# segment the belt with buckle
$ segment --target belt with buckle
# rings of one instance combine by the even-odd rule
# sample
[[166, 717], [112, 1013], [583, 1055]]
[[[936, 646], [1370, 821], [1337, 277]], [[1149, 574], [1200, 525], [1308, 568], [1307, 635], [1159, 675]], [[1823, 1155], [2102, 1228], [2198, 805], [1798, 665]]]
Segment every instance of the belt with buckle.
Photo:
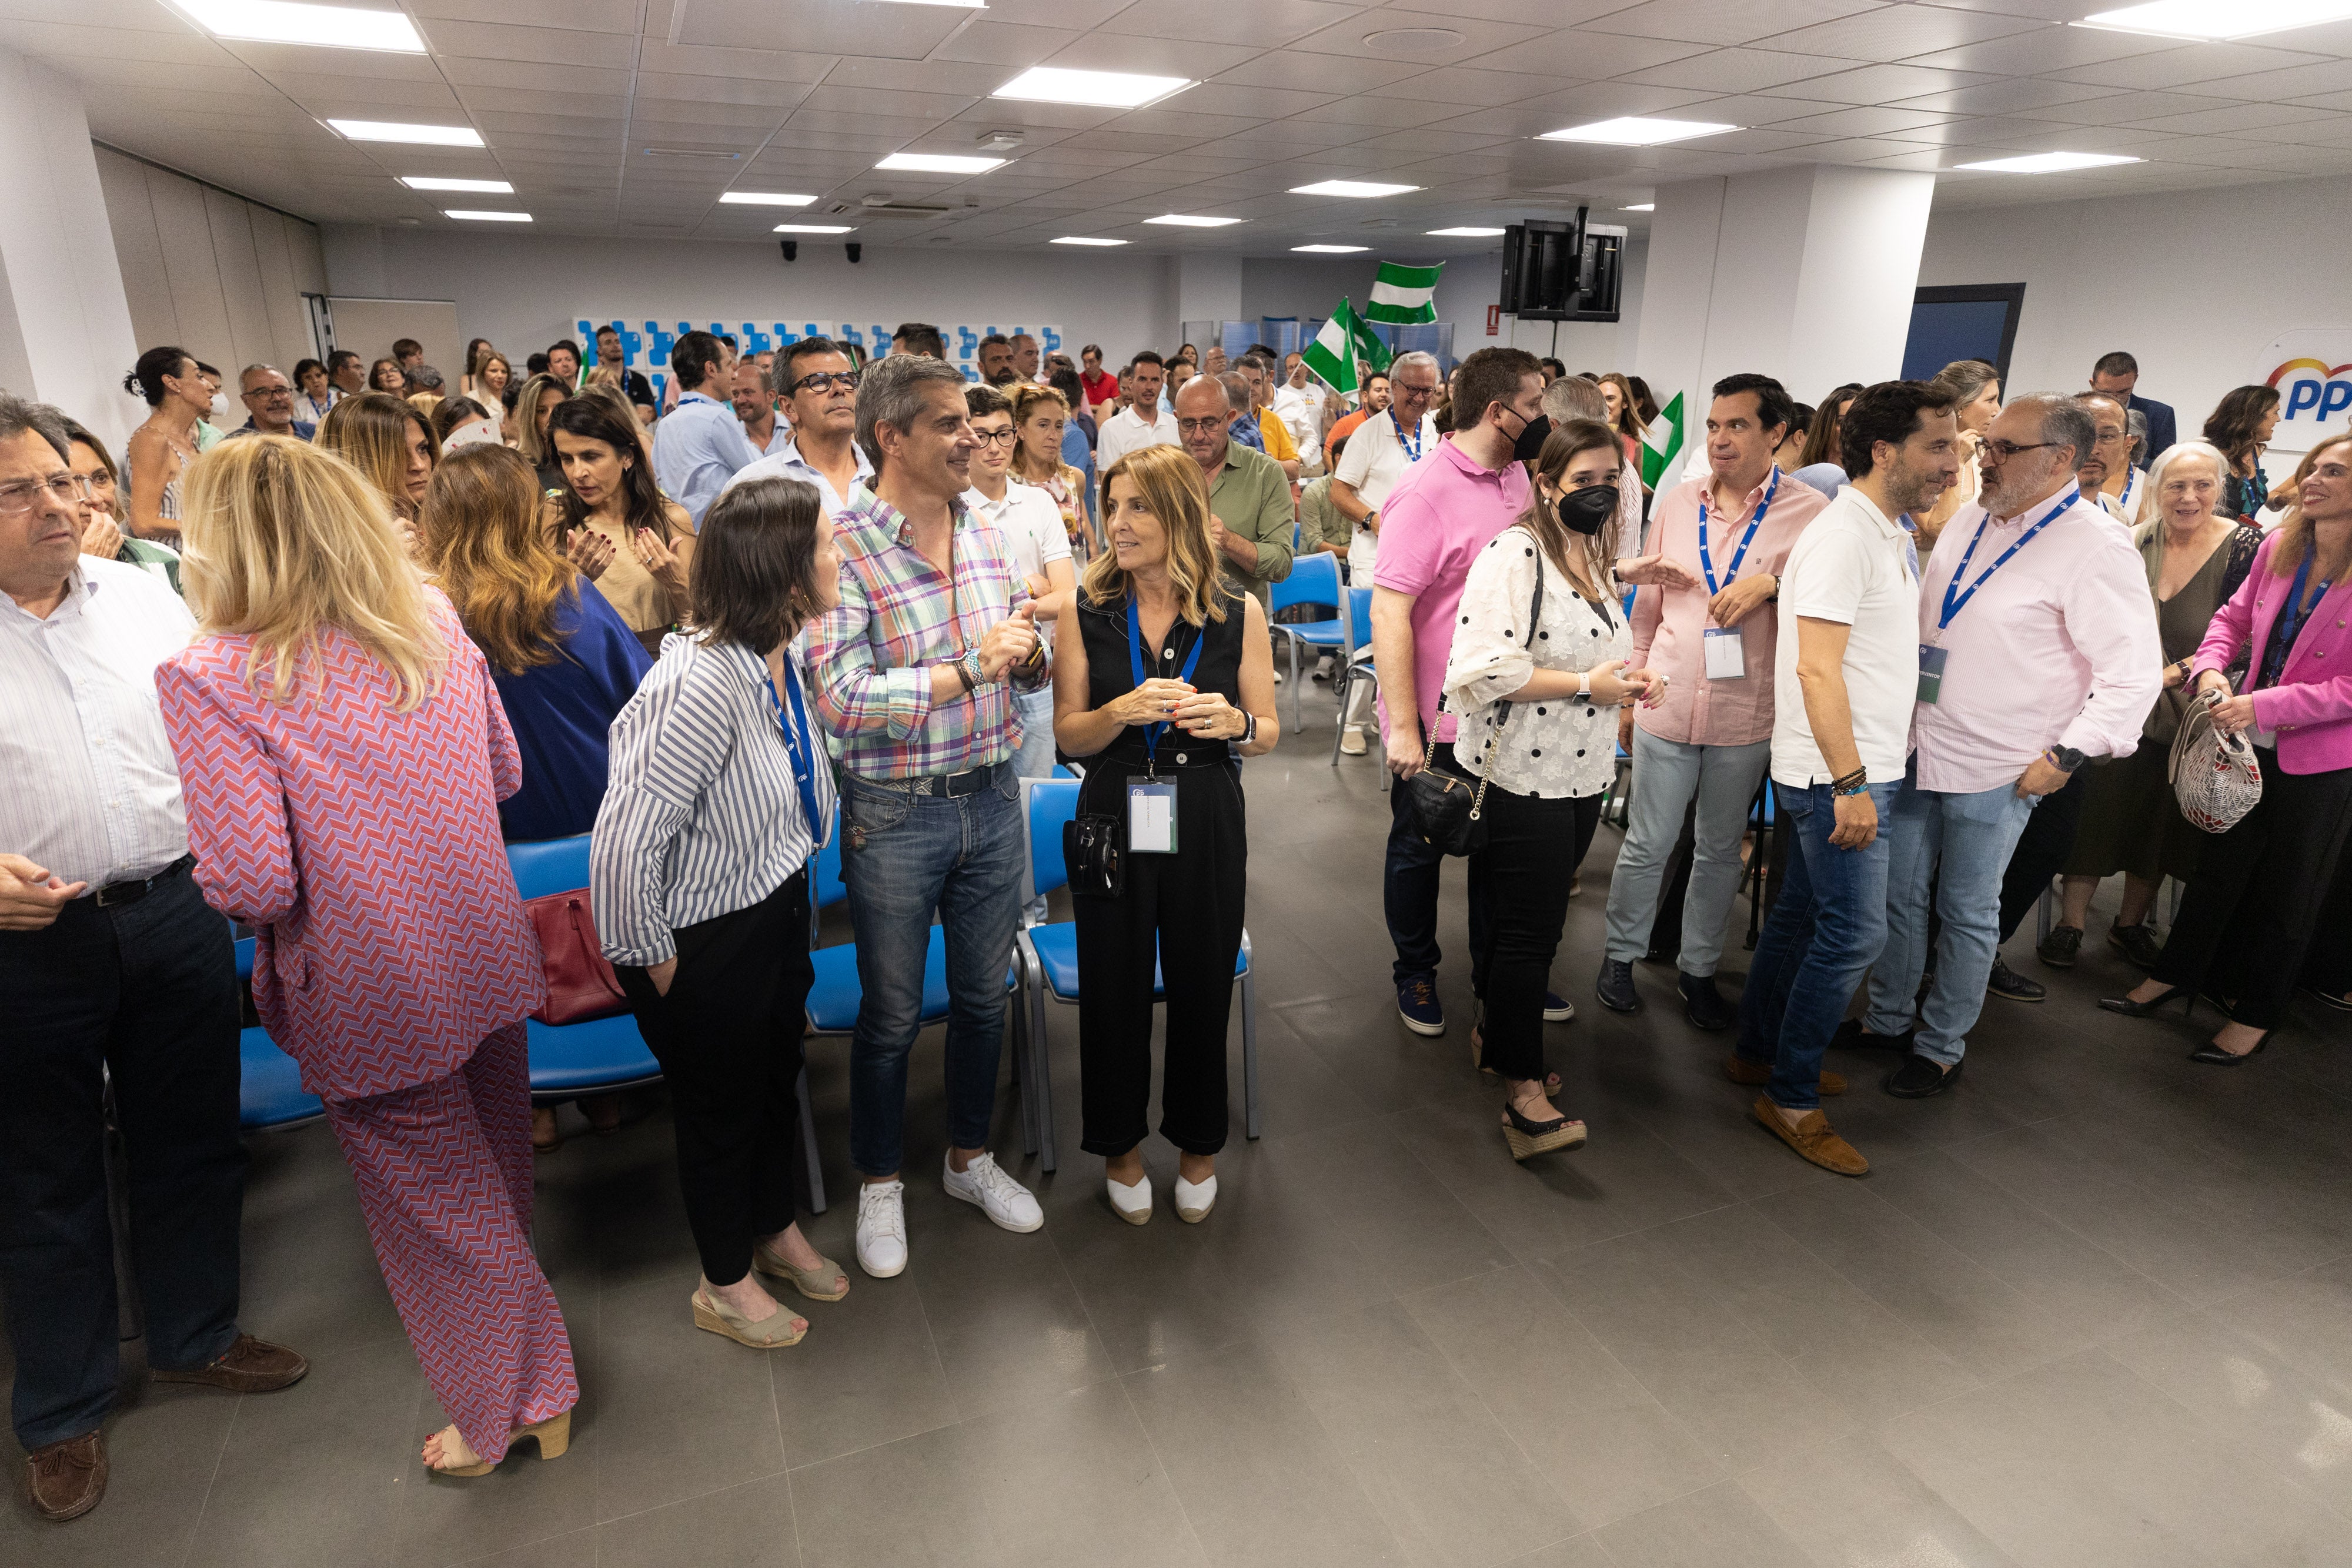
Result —
[[110, 883], [86, 896], [100, 908], [121, 906], [137, 902], [167, 881], [187, 871], [196, 863], [194, 855], [188, 852], [150, 877]]
[[857, 781], [874, 789], [944, 798], [959, 798], [980, 793], [992, 786], [995, 764], [952, 774], [895, 779], [872, 779], [857, 776]]

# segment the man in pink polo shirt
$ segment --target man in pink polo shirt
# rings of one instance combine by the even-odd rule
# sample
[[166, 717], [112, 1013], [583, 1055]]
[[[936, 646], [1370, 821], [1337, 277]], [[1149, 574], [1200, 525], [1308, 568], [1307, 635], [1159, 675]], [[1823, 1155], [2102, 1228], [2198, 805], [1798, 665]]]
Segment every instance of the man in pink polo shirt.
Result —
[[[1539, 361], [1522, 350], [1492, 347], [1472, 354], [1458, 366], [1457, 427], [1399, 479], [1381, 507], [1381, 546], [1373, 574], [1372, 631], [1387, 764], [1402, 782], [1422, 770], [1429, 731], [1434, 727], [1436, 765], [1453, 772], [1454, 716], [1438, 711], [1441, 687], [1467, 571], [1477, 552], [1514, 522], [1529, 503], [1530, 486], [1523, 461], [1538, 455], [1549, 427], [1541, 412], [1543, 383]], [[1417, 1033], [1435, 1036], [1446, 1027], [1433, 984], [1441, 956], [1436, 937], [1436, 904], [1442, 853], [1419, 835], [1407, 789], [1391, 789], [1392, 817], [1384, 878], [1384, 908], [1396, 955], [1393, 972], [1402, 1019]], [[1488, 941], [1483, 856], [1472, 855], [1468, 865], [1470, 942], [1475, 961]], [[1565, 1000], [1547, 995], [1546, 1019], [1560, 1022], [1573, 1014]]]
[[1653, 510], [1651, 547], [1695, 575], [1690, 587], [1641, 587], [1633, 611], [1633, 664], [1667, 676], [1664, 700], [1635, 713], [1630, 744], [1634, 771], [1627, 831], [1615, 865], [1607, 908], [1607, 947], [1595, 987], [1601, 1001], [1615, 1012], [1638, 1010], [1632, 965], [1648, 951], [1666, 866], [1696, 797], [1695, 844], [1681, 928], [1677, 984], [1690, 1021], [1702, 1030], [1723, 1030], [1738, 1019], [1737, 1007], [1719, 994], [1714, 979], [1741, 873], [1740, 848], [1751, 804], [1768, 765], [1774, 726], [1779, 575], [1803, 528], [1829, 504], [1822, 494], [1785, 476], [1772, 458], [1793, 419], [1793, 403], [1778, 380], [1741, 373], [1717, 382], [1706, 422], [1708, 472], [1658, 497]]

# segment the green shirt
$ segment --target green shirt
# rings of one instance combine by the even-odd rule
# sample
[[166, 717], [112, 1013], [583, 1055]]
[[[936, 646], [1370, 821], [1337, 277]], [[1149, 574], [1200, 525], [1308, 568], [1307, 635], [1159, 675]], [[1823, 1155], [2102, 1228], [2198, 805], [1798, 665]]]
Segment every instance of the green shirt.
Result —
[[150, 541], [136, 539], [126, 535], [117, 558], [120, 561], [136, 565], [165, 580], [175, 593], [184, 594], [180, 576], [180, 556], [171, 548]]
[[1320, 545], [1334, 545], [1343, 559], [1350, 546], [1353, 526], [1339, 511], [1330, 497], [1331, 476], [1313, 479], [1302, 488], [1299, 503], [1299, 524], [1297, 550], [1301, 555], [1315, 553]]
[[1255, 569], [1244, 576], [1227, 556], [1220, 555], [1223, 580], [1237, 591], [1248, 591], [1270, 611], [1269, 582], [1288, 578], [1293, 567], [1292, 534], [1294, 509], [1287, 478], [1280, 464], [1266, 455], [1229, 442], [1224, 461], [1210, 486], [1210, 509], [1229, 533], [1246, 538], [1258, 547]]

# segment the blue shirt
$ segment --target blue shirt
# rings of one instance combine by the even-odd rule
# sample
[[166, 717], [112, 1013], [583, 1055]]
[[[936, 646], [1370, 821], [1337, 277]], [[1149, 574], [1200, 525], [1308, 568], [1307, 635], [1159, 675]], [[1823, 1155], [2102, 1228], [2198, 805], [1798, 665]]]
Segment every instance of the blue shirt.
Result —
[[593, 825], [607, 786], [609, 726], [632, 697], [654, 661], [593, 583], [579, 579], [577, 597], [558, 600], [551, 627], [560, 651], [554, 662], [512, 674], [491, 664], [492, 677], [513, 729], [523, 763], [521, 789], [499, 805], [502, 832], [508, 841], [539, 841], [588, 832]]
[[1079, 470], [1085, 476], [1086, 505], [1088, 517], [1098, 520], [1098, 501], [1096, 493], [1096, 476], [1093, 447], [1085, 432], [1075, 420], [1066, 425], [1062, 454], [1066, 464]]
[[729, 403], [719, 402], [698, 391], [682, 395], [676, 409], [656, 424], [653, 444], [655, 476], [665, 495], [686, 509], [698, 530], [708, 509], [734, 474], [759, 458]]

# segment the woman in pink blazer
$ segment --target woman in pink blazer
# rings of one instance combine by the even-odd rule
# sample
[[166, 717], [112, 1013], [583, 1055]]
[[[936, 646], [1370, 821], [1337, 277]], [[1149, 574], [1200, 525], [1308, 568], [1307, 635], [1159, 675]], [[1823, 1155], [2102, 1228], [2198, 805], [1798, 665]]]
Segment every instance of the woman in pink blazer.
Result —
[[497, 802], [520, 786], [520, 753], [482, 658], [440, 592], [423, 585], [377, 493], [341, 458], [290, 438], [262, 436], [225, 444], [192, 466], [184, 504], [184, 578], [201, 635], [156, 671], [160, 705], [181, 773], [199, 885], [215, 909], [257, 927], [253, 996], [264, 1024], [320, 1098], [353, 1174], [378, 1259], [432, 1389], [454, 1424], [426, 1440], [424, 1462], [445, 1474], [484, 1474], [519, 1435], [535, 1435], [543, 1458], [562, 1453], [578, 1393], [567, 1333], [555, 1299], [529, 1247], [533, 1186], [524, 1018], [545, 995], [541, 956], [503, 852]]
[[[2125, 998], [2102, 1001], [2108, 1009], [2141, 1017], [2177, 997], [2217, 1000], [2230, 1020], [2191, 1060], [2235, 1066], [2261, 1049], [2285, 1012], [2352, 822], [2352, 436], [2339, 436], [2313, 450], [2302, 467], [2297, 504], [2262, 548], [2240, 591], [2218, 612], [2192, 665], [2198, 690], [2221, 696], [2215, 721], [2228, 732], [2250, 731], [2264, 783], [2257, 806], [2201, 854], [2168, 942], [2150, 978]], [[2222, 668], [2251, 645], [2244, 693], [2233, 695]]]

